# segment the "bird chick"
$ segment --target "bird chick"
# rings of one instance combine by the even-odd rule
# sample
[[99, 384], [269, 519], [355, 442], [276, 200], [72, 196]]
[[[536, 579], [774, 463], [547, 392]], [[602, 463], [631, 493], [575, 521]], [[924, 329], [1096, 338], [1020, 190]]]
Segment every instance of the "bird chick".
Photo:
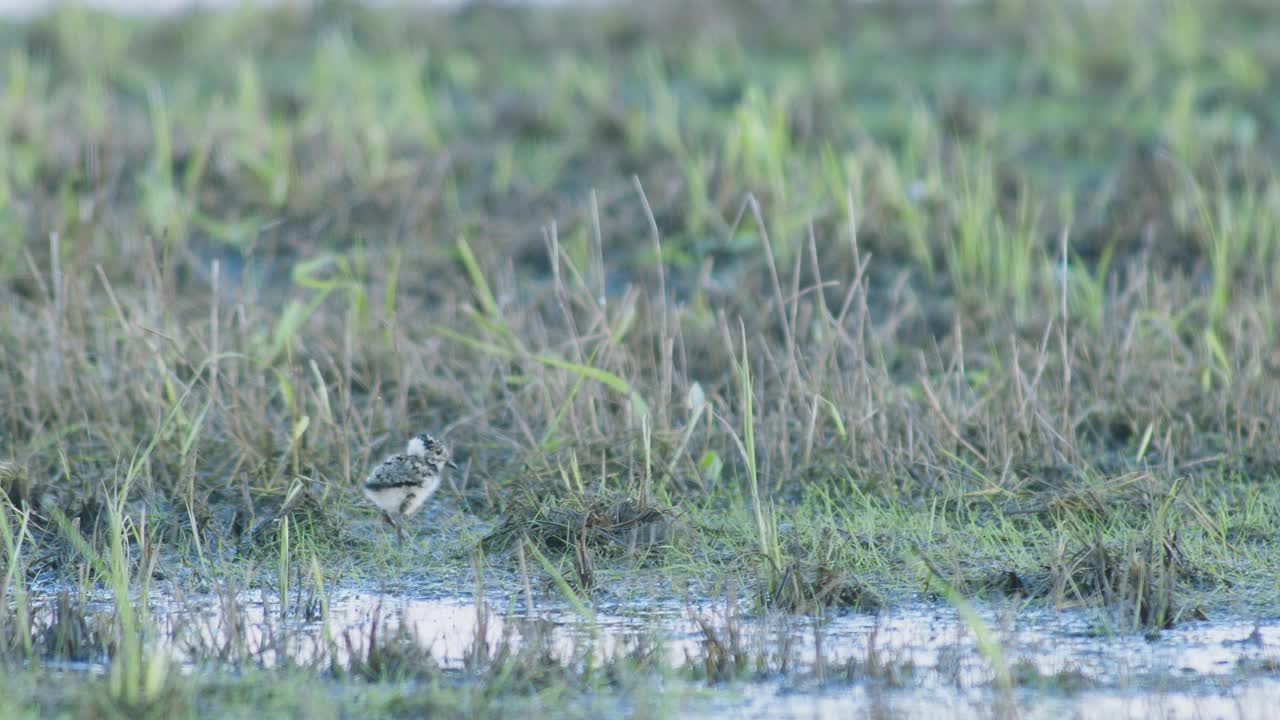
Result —
[[416, 513], [438, 488], [441, 482], [442, 469], [446, 466], [456, 469], [448, 447], [428, 434], [417, 434], [409, 440], [405, 452], [395, 454], [382, 461], [370, 474], [363, 486], [364, 493], [383, 513], [383, 518], [396, 529], [400, 539], [404, 539], [404, 532], [398, 520]]

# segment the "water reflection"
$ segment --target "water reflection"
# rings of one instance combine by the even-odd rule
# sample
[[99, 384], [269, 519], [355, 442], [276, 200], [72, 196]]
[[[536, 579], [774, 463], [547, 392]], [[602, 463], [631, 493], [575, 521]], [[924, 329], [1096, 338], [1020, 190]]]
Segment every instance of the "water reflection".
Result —
[[[876, 614], [845, 614], [818, 621], [810, 617], [749, 613], [726, 602], [620, 604], [597, 609], [586, 619], [568, 607], [548, 606], [528, 614], [520, 603], [493, 596], [478, 604], [468, 597], [426, 597], [353, 588], [334, 592], [325, 603], [300, 603], [283, 616], [273, 596], [251, 591], [228, 596], [155, 596], [150, 600], [159, 630], [155, 641], [185, 663], [189, 671], [208, 662], [342, 666], [367, 652], [375, 626], [381, 639], [400, 630], [442, 669], [460, 669], [476, 657], [536, 642], [539, 651], [565, 663], [619, 657], [642, 645], [659, 648], [671, 666], [696, 668], [705, 660], [708, 642], [731, 643], [751, 664], [750, 680], [712, 698], [703, 716], [840, 717], [880, 709], [895, 717], [989, 716], [1001, 693], [996, 666], [1002, 662], [1014, 684], [1006, 697], [1023, 717], [1106, 716], [1267, 717], [1280, 699], [1280, 622], [1196, 622], [1161, 633], [1153, 642], [1136, 635], [1100, 635], [1091, 615], [1078, 611], [1060, 613], [1017, 605], [979, 608], [981, 620], [999, 640], [1000, 658], [994, 662], [980, 654], [974, 632], [949, 605], [921, 604]], [[104, 602], [88, 608], [101, 613], [110, 607]]]

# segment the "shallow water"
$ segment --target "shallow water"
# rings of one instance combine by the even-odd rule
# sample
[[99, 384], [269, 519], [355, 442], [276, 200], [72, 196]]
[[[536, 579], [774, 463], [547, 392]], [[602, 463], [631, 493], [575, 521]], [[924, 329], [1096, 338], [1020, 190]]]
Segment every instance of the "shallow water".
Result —
[[[158, 642], [191, 668], [211, 658], [233, 661], [249, 659], [270, 667], [284, 657], [299, 664], [334, 661], [341, 665], [365, 650], [376, 619], [379, 635], [403, 628], [443, 668], [462, 668], [481, 642], [490, 655], [505, 642], [516, 648], [534, 639], [565, 663], [591, 654], [600, 659], [620, 656], [645, 643], [659, 647], [672, 665], [700, 667], [707, 639], [698, 618], [727, 645], [728, 627], [735, 628], [752, 666], [766, 670], [688, 710], [697, 717], [843, 717], [878, 712], [907, 717], [988, 717], [1003, 707], [1023, 717], [1270, 717], [1280, 698], [1280, 620], [1192, 622], [1161, 633], [1156, 639], [1097, 632], [1096, 617], [1084, 611], [1056, 612], [1016, 605], [979, 607], [976, 612], [998, 641], [1000, 659], [988, 659], [980, 652], [974, 631], [951, 606], [921, 603], [876, 614], [843, 614], [820, 621], [800, 616], [749, 615], [723, 602], [618, 604], [596, 609], [588, 620], [567, 607], [548, 607], [530, 615], [516, 602], [489, 597], [479, 609], [470, 597], [435, 597], [403, 592], [380, 592], [357, 587], [331, 593], [326, 624], [315, 606], [311, 618], [291, 615], [281, 623], [278, 605], [257, 592], [240, 593], [233, 603], [215, 596], [152, 597], [151, 603], [164, 637]], [[1010, 667], [1014, 688], [1002, 694], [995, 667]]]

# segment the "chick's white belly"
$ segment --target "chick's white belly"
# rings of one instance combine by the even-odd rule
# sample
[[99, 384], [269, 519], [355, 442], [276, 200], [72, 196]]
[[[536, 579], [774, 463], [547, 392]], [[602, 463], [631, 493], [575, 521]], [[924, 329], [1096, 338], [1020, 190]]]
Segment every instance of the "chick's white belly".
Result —
[[403, 515], [410, 515], [416, 513], [435, 491], [440, 483], [439, 478], [433, 478], [421, 485], [407, 485], [374, 489], [366, 488], [363, 493], [375, 504], [384, 511], [393, 514], [400, 514], [403, 506]]

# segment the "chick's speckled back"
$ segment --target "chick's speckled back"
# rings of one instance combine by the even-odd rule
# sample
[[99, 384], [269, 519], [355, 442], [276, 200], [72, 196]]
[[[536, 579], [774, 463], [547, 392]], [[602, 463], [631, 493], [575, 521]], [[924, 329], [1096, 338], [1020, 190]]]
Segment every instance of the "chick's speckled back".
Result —
[[396, 454], [383, 461], [370, 475], [365, 483], [365, 487], [371, 489], [397, 487], [409, 485], [421, 485], [438, 471], [433, 470], [429, 462], [422, 457], [406, 454]]

